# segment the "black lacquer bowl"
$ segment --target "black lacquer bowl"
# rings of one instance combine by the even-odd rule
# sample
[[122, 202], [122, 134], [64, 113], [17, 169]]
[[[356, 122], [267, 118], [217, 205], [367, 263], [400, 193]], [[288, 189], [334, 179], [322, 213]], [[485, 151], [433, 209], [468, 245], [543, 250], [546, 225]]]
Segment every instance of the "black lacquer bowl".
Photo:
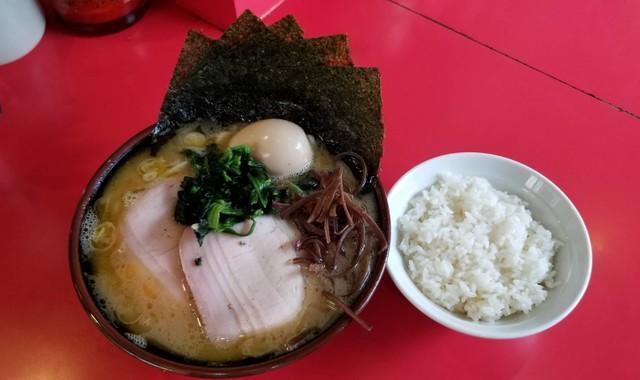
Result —
[[[100, 196], [108, 179], [122, 163], [139, 150], [149, 146], [151, 128], [147, 128], [130, 139], [119, 148], [103, 163], [84, 190], [74, 215], [71, 229], [69, 245], [69, 263], [72, 280], [80, 301], [89, 317], [106, 337], [123, 350], [146, 363], [165, 370], [185, 375], [205, 377], [230, 377], [257, 374], [286, 365], [303, 357], [327, 343], [330, 339], [341, 331], [351, 322], [351, 318], [344, 314], [312, 339], [288, 352], [228, 363], [216, 364], [193, 361], [173, 355], [151, 345], [145, 349], [137, 346], [123, 334], [127, 331], [111, 322], [101, 311], [97, 301], [93, 296], [88, 283], [88, 276], [92, 271], [91, 266], [83, 258], [80, 242], [82, 223], [87, 211]], [[384, 272], [387, 256], [386, 250], [376, 257], [369, 277], [361, 293], [350, 307], [357, 313], [361, 312], [372, 296]], [[385, 194], [380, 181], [376, 178], [373, 182], [372, 190], [377, 204], [379, 216], [379, 225], [389, 241], [390, 230], [389, 211]]]

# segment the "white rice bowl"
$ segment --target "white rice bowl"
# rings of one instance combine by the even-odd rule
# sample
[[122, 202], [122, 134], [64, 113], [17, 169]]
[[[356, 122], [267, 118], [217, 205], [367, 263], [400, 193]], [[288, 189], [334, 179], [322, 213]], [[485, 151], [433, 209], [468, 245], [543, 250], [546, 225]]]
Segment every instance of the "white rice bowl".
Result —
[[[588, 231], [578, 211], [569, 198], [550, 180], [535, 170], [511, 159], [486, 153], [464, 152], [443, 155], [426, 160], [404, 173], [391, 188], [387, 195], [390, 213], [391, 232], [387, 265], [387, 271], [401, 294], [418, 310], [431, 319], [451, 329], [472, 336], [495, 339], [508, 339], [519, 338], [539, 333], [556, 325], [574, 310], [587, 289], [592, 269], [592, 254]], [[432, 300], [421, 290], [410, 276], [406, 258], [399, 248], [402, 239], [399, 220], [406, 213], [413, 198], [437, 182], [439, 175], [446, 172], [454, 173], [464, 176], [477, 176], [485, 178], [497, 189], [517, 196], [525, 202], [534, 219], [551, 232], [555, 240], [559, 242], [553, 260], [553, 286], [547, 289], [546, 300], [535, 306], [528, 313], [519, 312], [492, 322], [474, 321], [463, 312], [451, 311]]]
[[448, 173], [438, 175], [435, 183], [415, 196], [410, 202], [406, 213], [398, 219], [399, 240], [398, 249], [403, 256], [410, 278], [424, 294], [437, 304], [451, 311], [466, 314], [471, 320], [492, 322], [518, 312], [527, 313], [545, 300], [554, 278], [553, 260], [558, 244], [549, 230], [533, 219], [524, 202], [519, 197], [495, 190], [486, 179], [478, 177], [466, 177]]

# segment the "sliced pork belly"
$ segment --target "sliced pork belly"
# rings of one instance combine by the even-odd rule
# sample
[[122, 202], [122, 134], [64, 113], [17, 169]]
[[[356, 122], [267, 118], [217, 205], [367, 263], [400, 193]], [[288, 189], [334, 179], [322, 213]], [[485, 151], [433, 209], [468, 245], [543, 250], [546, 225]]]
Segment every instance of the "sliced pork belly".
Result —
[[208, 233], [200, 247], [193, 231], [185, 230], [180, 243], [180, 259], [187, 283], [190, 288], [202, 322], [210, 340], [227, 340], [246, 334], [259, 333], [285, 324], [295, 319], [302, 310], [305, 293], [303, 276], [299, 266], [289, 261], [297, 256], [292, 243], [297, 237], [297, 230], [287, 222], [271, 216], [257, 217], [255, 231], [250, 236], [240, 237], [223, 233]]
[[183, 277], [178, 254], [178, 247], [180, 239], [185, 227], [175, 222], [174, 217], [174, 211], [177, 201], [177, 193], [180, 187], [180, 181], [173, 179], [169, 179], [157, 183], [139, 195], [135, 201], [125, 212], [122, 231], [123, 241], [128, 251], [137, 258], [177, 301], [187, 301], [186, 294], [183, 289], [182, 281]]

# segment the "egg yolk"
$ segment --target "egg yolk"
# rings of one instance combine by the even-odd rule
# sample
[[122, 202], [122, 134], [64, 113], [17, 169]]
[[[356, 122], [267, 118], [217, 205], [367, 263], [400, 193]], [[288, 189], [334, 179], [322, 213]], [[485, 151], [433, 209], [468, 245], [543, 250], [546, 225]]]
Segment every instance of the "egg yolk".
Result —
[[304, 172], [309, 169], [313, 161], [313, 151], [307, 135], [301, 127], [294, 123], [280, 119], [266, 119], [249, 124], [237, 132], [230, 141], [228, 146], [247, 145], [251, 148], [252, 156], [257, 160], [263, 163], [270, 175], [280, 178], [290, 177]]

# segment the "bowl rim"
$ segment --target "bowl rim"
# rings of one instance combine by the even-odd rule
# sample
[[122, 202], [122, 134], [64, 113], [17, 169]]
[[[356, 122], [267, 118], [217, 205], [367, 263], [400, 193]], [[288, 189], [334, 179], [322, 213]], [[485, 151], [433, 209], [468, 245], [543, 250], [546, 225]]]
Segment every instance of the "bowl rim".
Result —
[[[80, 239], [81, 228], [85, 213], [119, 164], [138, 149], [143, 148], [151, 142], [152, 125], [137, 133], [120, 146], [103, 162], [82, 191], [78, 204], [73, 215], [69, 237], [69, 252], [68, 261], [72, 284], [84, 310], [95, 326], [115, 345], [134, 357], [154, 367], [177, 374], [209, 378], [214, 377], [236, 377], [258, 374], [284, 366], [304, 357], [326, 343], [351, 323], [352, 319], [343, 312], [329, 327], [301, 346], [291, 351], [282, 353], [262, 361], [245, 364], [241, 363], [218, 367], [180, 361], [161, 356], [137, 346], [126, 337], [102, 314], [89, 289], [82, 269]], [[384, 273], [389, 252], [388, 248], [379, 253], [364, 287], [352, 306], [353, 311], [358, 315], [370, 300], [378, 286]], [[388, 205], [383, 187], [378, 176], [372, 183], [372, 192], [375, 196], [378, 212], [379, 224], [388, 241], [390, 238], [390, 222]]]
[[[409, 302], [417, 309], [431, 319], [446, 327], [464, 334], [481, 338], [498, 339], [513, 339], [527, 337], [544, 331], [556, 325], [572, 312], [583, 297], [588, 287], [592, 273], [593, 259], [592, 247], [589, 234], [585, 223], [580, 213], [568, 196], [552, 181], [536, 170], [511, 158], [489, 153], [469, 151], [449, 153], [430, 158], [417, 164], [405, 172], [393, 185], [387, 193], [388, 199], [392, 199], [394, 193], [398, 191], [401, 183], [426, 166], [433, 165], [435, 161], [449, 159], [455, 157], [461, 157], [469, 159], [487, 159], [501, 161], [536, 175], [548, 186], [561, 197], [562, 201], [566, 203], [577, 218], [580, 235], [584, 237], [587, 249], [582, 255], [586, 257], [587, 270], [578, 292], [563, 310], [547, 322], [526, 330], [509, 332], [488, 330], [482, 329], [482, 323], [469, 320], [460, 320], [448, 310], [438, 305], [419, 290], [407, 273], [402, 255], [394, 244], [390, 241], [387, 271], [395, 285]], [[417, 295], [420, 299], [425, 301], [427, 306], [423, 307], [403, 283], [400, 277], [403, 273], [407, 276], [412, 286], [418, 289]], [[397, 228], [396, 221], [390, 220], [394, 227], [390, 234], [397, 235]], [[393, 256], [400, 257], [400, 267], [394, 265]], [[432, 312], [432, 308], [444, 311], [444, 317]], [[416, 189], [414, 195], [422, 189]], [[394, 217], [390, 213], [390, 219]]]

